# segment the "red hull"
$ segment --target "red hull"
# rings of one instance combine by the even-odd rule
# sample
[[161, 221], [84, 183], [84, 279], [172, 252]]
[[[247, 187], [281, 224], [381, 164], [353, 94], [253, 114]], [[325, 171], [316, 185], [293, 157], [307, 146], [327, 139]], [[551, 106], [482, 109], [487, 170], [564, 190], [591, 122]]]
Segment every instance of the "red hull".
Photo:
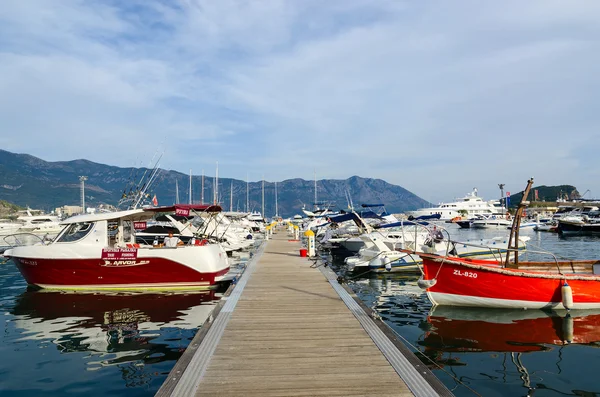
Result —
[[67, 317], [81, 318], [78, 324], [88, 328], [94, 327], [100, 324], [113, 323], [121, 321], [150, 321], [158, 323], [169, 323], [182, 317], [181, 312], [198, 305], [215, 300], [214, 291], [207, 291], [199, 293], [179, 293], [173, 294], [151, 293], [119, 293], [113, 294], [93, 293], [75, 293], [28, 291], [18, 297], [13, 311], [14, 315], [24, 315], [44, 321], [49, 321]]
[[495, 261], [473, 260], [457, 258], [449, 258], [442, 263], [439, 257], [422, 255], [425, 280], [437, 279], [436, 283], [427, 289], [428, 295], [434, 304], [446, 305], [521, 308], [562, 308], [561, 286], [566, 279], [573, 292], [573, 308], [580, 309], [600, 308], [600, 277], [594, 275], [576, 274], [567, 274], [563, 276], [558, 274], [501, 268]]
[[182, 288], [186, 286], [195, 287], [210, 286], [215, 284], [215, 278], [226, 274], [229, 269], [227, 268], [217, 272], [202, 273], [176, 262], [161, 258], [144, 258], [147, 263], [134, 266], [104, 266], [106, 261], [99, 259], [28, 259], [12, 257], [22, 275], [28, 283], [48, 288], [95, 288], [146, 288], [175, 287]]
[[588, 344], [600, 341], [600, 315], [596, 314], [579, 317], [563, 317], [541, 313], [539, 318], [522, 318], [523, 316], [533, 314], [529, 311], [524, 311], [520, 314], [516, 313], [512, 322], [497, 322], [493, 320], [495, 310], [489, 310], [489, 320], [463, 320], [433, 315], [428, 319], [433, 329], [426, 333], [423, 343], [427, 348], [447, 352], [491, 352], [525, 352], [546, 350], [545, 344], [560, 345], [571, 343]]

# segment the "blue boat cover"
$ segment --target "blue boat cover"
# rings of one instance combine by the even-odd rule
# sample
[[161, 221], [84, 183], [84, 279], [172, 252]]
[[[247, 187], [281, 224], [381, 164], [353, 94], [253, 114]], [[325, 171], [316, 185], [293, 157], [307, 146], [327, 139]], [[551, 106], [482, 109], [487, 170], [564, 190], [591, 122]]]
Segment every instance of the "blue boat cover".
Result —
[[430, 224], [429, 223], [424, 221], [419, 221], [419, 222], [404, 220], [405, 221], [391, 223], [387, 224], [377, 225], [373, 228], [378, 229], [397, 227], [407, 225], [413, 225], [417, 224], [426, 226]]
[[330, 222], [334, 222], [338, 223], [350, 220], [353, 220], [355, 217], [356, 216], [352, 213], [348, 213], [339, 215], [332, 216], [328, 216]]

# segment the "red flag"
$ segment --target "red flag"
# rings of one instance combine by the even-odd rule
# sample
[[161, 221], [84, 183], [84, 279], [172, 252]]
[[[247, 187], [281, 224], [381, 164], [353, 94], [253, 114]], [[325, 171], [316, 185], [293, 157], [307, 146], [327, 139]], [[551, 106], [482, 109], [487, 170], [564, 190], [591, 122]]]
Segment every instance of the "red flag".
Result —
[[537, 201], [538, 199], [538, 191], [536, 188], [534, 191], [535, 200]]
[[158, 206], [158, 201], [156, 196], [155, 194], [152, 200], [152, 204], [155, 206]]

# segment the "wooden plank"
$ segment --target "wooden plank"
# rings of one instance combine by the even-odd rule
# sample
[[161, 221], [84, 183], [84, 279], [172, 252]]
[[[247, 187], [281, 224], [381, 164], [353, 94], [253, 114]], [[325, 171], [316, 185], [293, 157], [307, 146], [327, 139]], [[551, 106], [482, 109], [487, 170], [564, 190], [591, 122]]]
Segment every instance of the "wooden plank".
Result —
[[253, 396], [412, 396], [410, 391], [336, 292], [318, 269], [311, 267], [312, 262], [298, 255], [297, 243], [289, 243], [286, 236], [276, 235], [268, 243], [240, 297], [202, 378], [196, 395]]

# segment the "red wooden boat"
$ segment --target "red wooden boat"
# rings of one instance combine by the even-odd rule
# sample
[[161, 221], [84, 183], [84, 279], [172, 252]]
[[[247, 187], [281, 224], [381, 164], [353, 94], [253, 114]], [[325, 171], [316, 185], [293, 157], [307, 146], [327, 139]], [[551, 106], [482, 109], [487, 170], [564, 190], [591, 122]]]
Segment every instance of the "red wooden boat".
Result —
[[434, 305], [442, 305], [540, 309], [545, 308], [588, 309], [600, 308], [600, 261], [595, 260], [577, 261], [559, 261], [555, 259], [547, 262], [519, 262], [516, 252], [521, 215], [528, 203], [525, 201], [533, 182], [532, 178], [528, 183], [513, 223], [509, 240], [509, 250], [515, 253], [513, 260], [509, 254], [505, 260], [478, 260], [422, 253], [416, 253], [423, 259], [423, 276], [419, 283], [421, 287], [426, 289], [428, 297]]
[[[559, 268], [552, 269], [553, 264], [544, 262], [521, 262], [518, 268], [506, 267], [497, 261], [446, 257], [429, 254], [418, 253], [423, 260], [424, 274], [419, 284], [426, 287], [427, 295], [434, 305], [448, 305], [461, 306], [540, 309], [547, 308], [589, 309], [600, 308], [600, 275], [593, 274], [592, 269], [600, 261], [559, 262]], [[571, 293], [572, 304], [569, 304], [569, 289]], [[531, 270], [539, 267], [545, 270]]]

